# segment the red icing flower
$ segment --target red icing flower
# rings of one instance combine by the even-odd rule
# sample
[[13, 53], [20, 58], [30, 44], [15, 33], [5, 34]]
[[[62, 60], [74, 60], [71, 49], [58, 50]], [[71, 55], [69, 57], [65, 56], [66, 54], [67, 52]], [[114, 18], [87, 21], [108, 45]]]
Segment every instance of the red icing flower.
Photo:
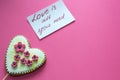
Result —
[[30, 54], [27, 50], [25, 53], [24, 51], [24, 56], [27, 57], [31, 56], [30, 55]]
[[31, 66], [32, 64], [32, 60], [27, 60], [26, 62], [27, 66]]
[[26, 62], [25, 58], [22, 58], [21, 60], [21, 64], [25, 64]]
[[33, 61], [37, 61], [38, 60], [38, 56], [34, 55], [33, 54], [32, 59]]
[[14, 47], [17, 53], [22, 52], [24, 52], [25, 48], [25, 45], [20, 42], [17, 43], [19, 44], [14, 45]]
[[14, 59], [18, 61], [19, 59], [20, 61], [20, 55], [18, 54], [17, 53], [14, 57]]
[[11, 66], [14, 68], [18, 67], [17, 66], [17, 62], [13, 61], [15, 62], [12, 62]]

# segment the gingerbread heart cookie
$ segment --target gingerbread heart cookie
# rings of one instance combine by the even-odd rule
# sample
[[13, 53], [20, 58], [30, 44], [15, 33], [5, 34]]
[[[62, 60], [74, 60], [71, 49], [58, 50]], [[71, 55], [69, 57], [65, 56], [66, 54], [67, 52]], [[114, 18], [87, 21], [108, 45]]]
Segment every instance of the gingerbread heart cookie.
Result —
[[20, 35], [21, 36], [17, 36], [13, 38], [9, 45], [8, 50], [7, 48], [6, 59], [6, 68], [8, 73], [12, 75], [20, 75], [32, 72], [33, 71], [40, 67], [46, 60], [46, 58], [44, 52], [39, 49], [35, 48], [30, 48], [30, 45], [28, 41], [25, 37]]

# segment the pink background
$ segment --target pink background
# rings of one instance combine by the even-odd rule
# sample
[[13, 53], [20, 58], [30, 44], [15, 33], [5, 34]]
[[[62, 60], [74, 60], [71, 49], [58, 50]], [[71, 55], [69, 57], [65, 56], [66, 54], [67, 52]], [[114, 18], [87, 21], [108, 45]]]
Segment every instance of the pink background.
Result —
[[120, 80], [120, 0], [68, 0], [64, 0], [65, 3], [70, 11], [76, 19], [77, 20], [73, 23], [64, 28], [45, 38], [41, 40], [39, 40], [29, 24], [28, 23], [26, 19], [28, 16], [41, 9], [51, 4], [57, 0], [0, 0], [0, 55], [0, 80], [4, 77], [6, 73], [5, 65], [5, 55], [6, 51], [11, 39], [15, 36], [19, 34], [21, 34], [27, 37], [31, 43], [31, 46], [34, 47], [39, 48], [45, 51], [47, 56], [47, 61], [45, 65], [40, 69], [30, 74], [23, 76], [17, 77], [13, 77], [9, 76], [6, 80], [24, 80], [37, 80]]

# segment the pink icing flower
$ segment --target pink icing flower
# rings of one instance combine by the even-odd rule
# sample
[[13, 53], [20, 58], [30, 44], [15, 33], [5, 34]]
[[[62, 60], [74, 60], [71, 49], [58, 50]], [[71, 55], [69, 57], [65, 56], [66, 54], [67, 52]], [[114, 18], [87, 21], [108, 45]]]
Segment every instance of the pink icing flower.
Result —
[[21, 64], [25, 64], [26, 62], [25, 58], [22, 58], [21, 60]]
[[17, 43], [19, 44], [14, 45], [14, 47], [17, 53], [22, 52], [24, 52], [25, 48], [25, 45], [20, 42]]
[[32, 57], [33, 62], [34, 61], [38, 61], [38, 56], [34, 55]]
[[19, 59], [20, 61], [20, 55], [18, 54], [17, 53], [14, 57], [14, 59], [18, 61]]
[[30, 54], [27, 50], [25, 53], [24, 51], [24, 56], [27, 57], [31, 56], [30, 55]]
[[17, 66], [17, 62], [13, 61], [15, 62], [12, 62], [11, 66], [14, 68], [18, 67]]
[[32, 64], [32, 60], [27, 60], [26, 62], [27, 66], [31, 66]]

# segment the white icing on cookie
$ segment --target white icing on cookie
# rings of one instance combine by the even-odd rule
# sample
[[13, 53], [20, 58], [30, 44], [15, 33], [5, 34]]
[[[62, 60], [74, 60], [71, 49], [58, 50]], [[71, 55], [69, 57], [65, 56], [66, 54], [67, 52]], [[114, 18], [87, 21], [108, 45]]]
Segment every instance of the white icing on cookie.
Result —
[[[6, 56], [6, 66], [8, 73], [9, 73], [13, 75], [19, 75], [28, 73], [32, 71], [33, 71], [39, 67], [45, 62], [46, 58], [44, 52], [36, 48], [30, 48], [30, 45], [27, 39], [23, 36], [17, 36], [14, 38], [13, 39], [10, 44], [7, 51]], [[24, 52], [27, 51], [29, 51], [30, 55], [29, 57], [25, 57], [24, 55], [25, 54], [20, 52], [18, 53], [17, 53], [14, 46], [19, 43], [20, 42], [25, 45], [25, 49]], [[30, 66], [25, 65], [27, 64], [21, 64], [21, 61], [20, 60], [18, 61], [15, 60], [14, 57], [16, 54], [19, 54], [21, 59], [24, 58], [27, 60], [31, 60], [32, 62], [32, 65]], [[33, 55], [37, 55], [38, 56], [38, 60], [36, 61], [32, 61], [32, 60]], [[11, 64], [13, 63], [13, 61], [17, 62], [17, 67], [14, 68]]]

